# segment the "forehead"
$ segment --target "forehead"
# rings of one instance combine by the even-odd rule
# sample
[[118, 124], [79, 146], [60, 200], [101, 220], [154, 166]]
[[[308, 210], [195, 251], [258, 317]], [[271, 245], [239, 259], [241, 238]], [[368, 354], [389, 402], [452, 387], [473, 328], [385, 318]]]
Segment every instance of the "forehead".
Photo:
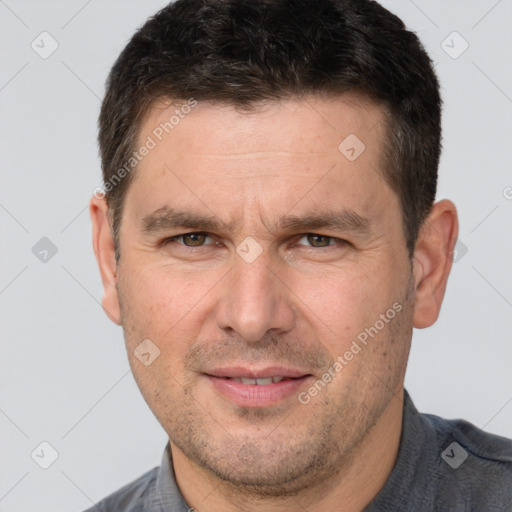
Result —
[[140, 148], [150, 140], [152, 148], [138, 165], [128, 195], [134, 196], [132, 203], [142, 210], [164, 207], [170, 201], [185, 203], [196, 208], [226, 211], [264, 203], [271, 209], [289, 209], [299, 202], [310, 207], [316, 204], [343, 201], [342, 207], [354, 207], [357, 201], [359, 208], [370, 210], [376, 206], [377, 192], [384, 200], [390, 189], [382, 176], [382, 157], [386, 136], [385, 109], [355, 94], [333, 97], [307, 97], [268, 102], [245, 112], [225, 104], [201, 102], [192, 107], [190, 102], [161, 102], [153, 106], [142, 123], [138, 143]]
[[262, 102], [245, 109], [222, 103], [210, 102], [194, 102], [195, 106], [190, 106], [190, 102], [174, 102], [161, 100], [152, 106], [142, 122], [138, 141], [142, 144], [146, 136], [150, 135], [159, 141], [172, 138], [177, 147], [184, 143], [193, 154], [212, 154], [239, 156], [258, 152], [289, 151], [296, 154], [309, 153], [314, 156], [328, 149], [336, 149], [340, 141], [350, 133], [358, 134], [367, 144], [375, 145], [384, 133], [385, 109], [360, 95], [347, 93], [342, 95], [320, 96], [310, 96]]

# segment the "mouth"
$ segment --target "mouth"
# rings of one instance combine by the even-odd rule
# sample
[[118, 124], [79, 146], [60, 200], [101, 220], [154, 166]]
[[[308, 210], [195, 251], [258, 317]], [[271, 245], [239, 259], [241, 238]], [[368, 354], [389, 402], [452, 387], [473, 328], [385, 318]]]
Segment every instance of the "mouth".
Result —
[[266, 378], [256, 378], [234, 377], [224, 377], [227, 379], [236, 382], [248, 385], [256, 385], [263, 386], [288, 380], [294, 380], [302, 377], [292, 378], [280, 376], [273, 376]]
[[257, 370], [240, 367], [232, 367], [211, 370], [204, 374], [217, 394], [241, 407], [267, 407], [281, 403], [285, 400], [298, 395], [302, 387], [313, 378], [312, 374], [296, 369], [277, 367], [268, 367]]

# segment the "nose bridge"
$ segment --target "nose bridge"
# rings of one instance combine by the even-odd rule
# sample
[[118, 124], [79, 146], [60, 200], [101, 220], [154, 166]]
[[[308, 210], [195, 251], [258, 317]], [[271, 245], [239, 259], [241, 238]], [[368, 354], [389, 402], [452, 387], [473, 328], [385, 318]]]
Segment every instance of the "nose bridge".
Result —
[[219, 327], [225, 330], [232, 330], [248, 341], [256, 341], [262, 338], [268, 330], [281, 331], [287, 331], [293, 327], [293, 314], [284, 285], [277, 277], [276, 265], [267, 249], [251, 262], [246, 261], [243, 256], [236, 254], [232, 270], [217, 313], [217, 322]]
[[234, 290], [240, 300], [240, 304], [250, 302], [259, 297], [267, 299], [264, 301], [257, 301], [270, 306], [269, 300], [273, 300], [274, 293], [276, 292], [274, 284], [274, 276], [270, 269], [273, 261], [269, 261], [269, 257], [262, 255], [254, 261], [250, 263], [243, 261], [243, 258], [236, 258], [232, 275]]

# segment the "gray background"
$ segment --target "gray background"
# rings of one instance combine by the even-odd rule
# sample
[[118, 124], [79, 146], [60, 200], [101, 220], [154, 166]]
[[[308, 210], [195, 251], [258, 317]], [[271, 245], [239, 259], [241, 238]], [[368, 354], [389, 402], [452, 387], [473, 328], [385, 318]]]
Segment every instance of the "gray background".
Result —
[[[96, 122], [108, 70], [137, 26], [167, 2], [155, 0], [77, 0], [55, 1], [0, 0], [0, 219], [2, 246], [0, 253], [0, 430], [1, 434], [0, 511], [79, 511], [159, 463], [166, 436], [138, 392], [129, 370], [121, 329], [110, 323], [100, 305], [102, 289], [91, 245], [91, 229], [87, 208], [89, 198], [101, 178], [96, 142]], [[512, 0], [390, 0], [383, 2], [417, 32], [433, 58], [441, 80], [445, 103], [444, 142], [438, 198], [450, 197], [458, 206], [461, 223], [459, 249], [439, 321], [430, 329], [415, 331], [406, 384], [419, 410], [451, 418], [462, 417], [491, 432], [512, 438], [512, 272], [510, 268], [512, 250], [512, 183], [510, 143], [512, 135]], [[51, 49], [51, 39], [40, 40], [46, 30], [60, 46], [45, 60], [30, 47], [33, 40], [41, 52]], [[43, 440], [51, 444], [60, 456], [47, 470], [37, 465], [51, 462], [51, 449], [38, 447]], [[48, 242], [39, 240], [48, 237], [59, 252], [43, 254]]]

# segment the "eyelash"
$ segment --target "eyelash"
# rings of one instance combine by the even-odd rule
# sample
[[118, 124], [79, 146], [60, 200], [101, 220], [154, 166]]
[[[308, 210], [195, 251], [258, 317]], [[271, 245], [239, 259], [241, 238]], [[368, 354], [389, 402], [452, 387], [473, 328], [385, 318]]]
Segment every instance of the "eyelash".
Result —
[[180, 245], [182, 245], [185, 247], [191, 248], [202, 247], [205, 245], [215, 245], [213, 244], [204, 244], [197, 246], [188, 246], [185, 244], [177, 242], [177, 239], [178, 239], [191, 235], [204, 235], [209, 238], [209, 234], [205, 232], [188, 232], [183, 234], [174, 236], [166, 239], [162, 242], [165, 244], [173, 242], [176, 242]]
[[[187, 245], [183, 243], [178, 242], [177, 240], [184, 237], [192, 235], [203, 235], [207, 237], [211, 237], [208, 233], [204, 232], [188, 232], [180, 235], [176, 235], [163, 240], [162, 245], [166, 245], [173, 242], [188, 248], [195, 249], [193, 248], [203, 247], [206, 245], [218, 245], [218, 241], [212, 244], [191, 245]], [[336, 246], [342, 244], [348, 244], [348, 242], [342, 239], [330, 236], [318, 234], [319, 233], [305, 233], [307, 234], [302, 234], [298, 240], [300, 240], [303, 238], [312, 236], [325, 238], [336, 243], [330, 243], [326, 246], [321, 246], [319, 247], [311, 245], [307, 247], [317, 249], [325, 249]]]

